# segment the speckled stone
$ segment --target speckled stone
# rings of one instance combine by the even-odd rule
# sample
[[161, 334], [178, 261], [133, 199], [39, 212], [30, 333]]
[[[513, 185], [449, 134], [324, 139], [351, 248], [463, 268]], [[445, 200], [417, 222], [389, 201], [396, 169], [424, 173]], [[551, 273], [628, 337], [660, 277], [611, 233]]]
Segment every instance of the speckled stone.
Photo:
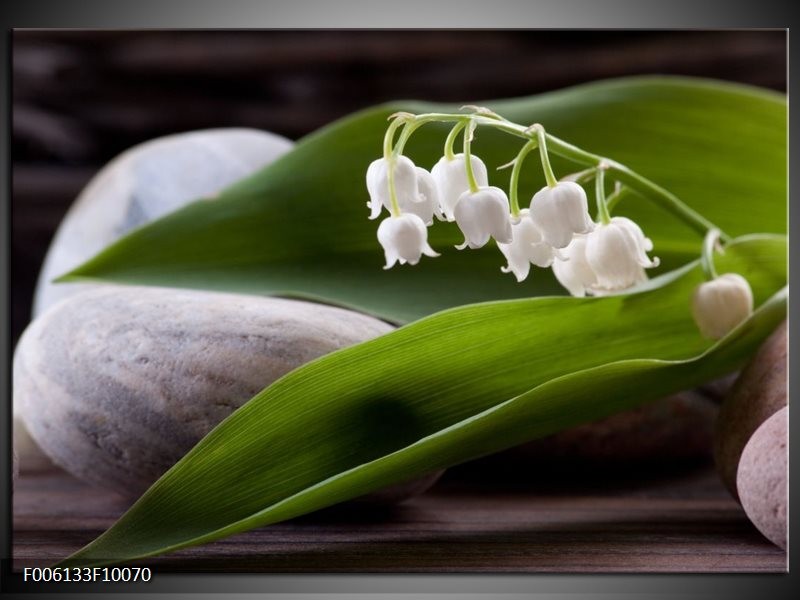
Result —
[[35, 440], [54, 462], [83, 480], [132, 496], [138, 495], [218, 423], [264, 387], [296, 367], [322, 355], [388, 333], [393, 327], [375, 318], [339, 308], [301, 301], [175, 289], [109, 286], [83, 292], [52, 307], [26, 329], [14, 358], [14, 402], [20, 406], [25, 423]]
[[755, 431], [742, 452], [737, 471], [737, 488], [741, 504], [750, 520], [766, 538], [781, 548], [785, 549], [787, 540], [788, 475], [788, 407], [784, 406], [770, 417]]
[[[224, 188], [274, 161], [293, 148], [293, 141], [271, 133], [248, 128], [221, 128], [182, 133], [157, 138], [132, 147], [115, 158], [96, 174], [78, 197], [59, 226], [44, 261], [34, 296], [33, 316], [37, 316], [58, 301], [95, 286], [81, 283], [51, 284], [51, 280], [86, 261], [133, 228], [143, 225], [200, 198], [212, 197]], [[14, 405], [14, 445], [19, 456], [22, 472], [52, 468], [52, 464], [40, 450], [26, 430]]]
[[787, 325], [785, 321], [763, 344], [751, 361], [743, 370], [721, 407], [715, 430], [714, 455], [718, 470], [724, 483], [734, 496], [738, 497], [736, 475], [743, 449], [759, 426], [775, 413], [787, 404]]
[[655, 466], [661, 463], [673, 464], [679, 461], [687, 462], [709, 460], [711, 456], [714, 422], [719, 409], [714, 401], [695, 391], [686, 391], [592, 422], [576, 426], [512, 449], [504, 453], [510, 460], [531, 463], [553, 463], [603, 467], [607, 469], [637, 467], [642, 465]]

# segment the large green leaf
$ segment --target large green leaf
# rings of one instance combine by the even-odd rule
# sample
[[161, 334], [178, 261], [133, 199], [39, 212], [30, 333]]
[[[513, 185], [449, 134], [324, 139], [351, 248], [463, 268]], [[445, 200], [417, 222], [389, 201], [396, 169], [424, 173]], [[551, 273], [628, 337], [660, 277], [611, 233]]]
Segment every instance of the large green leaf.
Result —
[[759, 310], [716, 346], [701, 337], [690, 315], [689, 302], [694, 287], [704, 279], [696, 262], [652, 282], [652, 289], [629, 295], [587, 299], [562, 297], [499, 301], [458, 307], [420, 320], [380, 338], [328, 355], [297, 369], [274, 383], [220, 424], [144, 494], [112, 528], [65, 563], [72, 565], [123, 562], [196, 544], [296, 516], [398, 482], [683, 389], [738, 367], [785, 316], [786, 242], [782, 236], [753, 236], [735, 241], [717, 261], [719, 272], [739, 271], [750, 281]]
[[[432, 245], [444, 254], [415, 266], [382, 271], [383, 257], [375, 235], [377, 223], [367, 220], [365, 174], [368, 163], [379, 155], [388, 115], [400, 109], [412, 111], [455, 110], [459, 107], [404, 101], [361, 112], [310, 135], [285, 157], [212, 200], [200, 201], [132, 233], [64, 278], [71, 281], [90, 279], [308, 297], [358, 308], [394, 321], [407, 321], [451, 306], [488, 300], [562, 293], [549, 271], [537, 270], [523, 285], [498, 270], [505, 261], [494, 246], [475, 251], [457, 252], [452, 246], [463, 239], [454, 224], [436, 224], [430, 231]], [[515, 123], [541, 122], [552, 133], [583, 148], [619, 160], [669, 190], [734, 236], [757, 232], [786, 232], [786, 104], [783, 95], [704, 80], [648, 77], [607, 81], [519, 100], [485, 103]], [[665, 271], [696, 257], [701, 241], [685, 225], [637, 196], [620, 205], [618, 213], [633, 217], [653, 240]], [[491, 170], [512, 158], [522, 142], [498, 132], [479, 130], [473, 150], [486, 160]], [[430, 124], [414, 135], [406, 151], [418, 164], [430, 168], [440, 156], [447, 127]], [[541, 168], [531, 159], [521, 181], [521, 199], [542, 186]], [[553, 163], [558, 175], [578, 170], [577, 166], [558, 159]], [[491, 173], [492, 183], [507, 187], [508, 171]]]

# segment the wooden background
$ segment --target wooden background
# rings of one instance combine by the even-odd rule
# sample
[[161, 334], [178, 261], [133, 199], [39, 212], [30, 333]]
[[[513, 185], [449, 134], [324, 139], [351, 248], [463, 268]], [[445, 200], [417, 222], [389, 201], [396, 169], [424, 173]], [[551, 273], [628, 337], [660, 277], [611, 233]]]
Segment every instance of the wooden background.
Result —
[[463, 102], [533, 94], [606, 77], [659, 73], [721, 78], [786, 91], [786, 35], [783, 31], [643, 32], [601, 31], [186, 31], [105, 32], [31, 31], [13, 33], [12, 248], [12, 340], [16, 340], [29, 320], [33, 290], [48, 244], [66, 209], [93, 174], [117, 153], [147, 139], [175, 132], [212, 127], [245, 126], [266, 129], [296, 139], [345, 114], [382, 101], [405, 98]]
[[[340, 506], [135, 564], [152, 566], [155, 575], [169, 571], [215, 572], [445, 572], [606, 573], [677, 572], [708, 573], [735, 572], [786, 572], [787, 554], [761, 537], [711, 469], [703, 467], [666, 471], [571, 470], [569, 478], [545, 476], [523, 464], [503, 463], [509, 470], [487, 473], [479, 461], [453, 468], [430, 491], [403, 504], [381, 510]], [[13, 569], [52, 565], [97, 537], [123, 513], [130, 503], [106, 491], [94, 489], [60, 472], [25, 475], [17, 482], [14, 497]]]

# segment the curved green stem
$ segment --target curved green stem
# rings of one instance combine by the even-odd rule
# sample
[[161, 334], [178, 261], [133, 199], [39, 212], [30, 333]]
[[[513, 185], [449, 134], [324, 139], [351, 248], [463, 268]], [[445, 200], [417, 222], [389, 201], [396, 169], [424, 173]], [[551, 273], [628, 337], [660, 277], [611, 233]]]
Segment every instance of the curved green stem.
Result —
[[522, 164], [526, 155], [537, 147], [539, 141], [533, 140], [529, 140], [522, 148], [518, 154], [514, 162], [510, 177], [510, 182], [509, 189], [511, 214], [515, 217], [519, 216], [520, 209], [518, 199], [518, 185]]
[[595, 176], [596, 172], [596, 168], [592, 167], [589, 167], [577, 173], [574, 173], [564, 177], [562, 177], [561, 181], [567, 180], [572, 181], [579, 184], [586, 183], [592, 180]]
[[[685, 204], [673, 194], [620, 163], [583, 150], [549, 134], [543, 132], [549, 151], [580, 164], [596, 168], [600, 163], [606, 162], [608, 174], [642, 196], [653, 201], [662, 208], [673, 214], [694, 230], [704, 236], [710, 229], [719, 229], [721, 241], [728, 241], [732, 238], [717, 226]], [[414, 120], [422, 123], [433, 122], [457, 122], [470, 119], [477, 124], [491, 127], [528, 140], [538, 139], [538, 135], [529, 128], [504, 120], [493, 119], [477, 115], [467, 117], [463, 115], [444, 113], [425, 113], [414, 117]]]
[[392, 154], [392, 149], [395, 133], [398, 128], [406, 124], [407, 120], [397, 117], [392, 120], [385, 133], [383, 144], [383, 154], [385, 159], [389, 159]]
[[476, 180], [473, 169], [471, 159], [471, 143], [472, 137], [475, 127], [474, 121], [471, 121], [464, 132], [463, 141], [463, 152], [464, 156], [466, 173], [469, 186], [470, 192], [474, 193], [480, 190]]
[[402, 154], [405, 146], [412, 133], [423, 124], [415, 121], [408, 121], [403, 128], [396, 144], [393, 150], [393, 154], [396, 156]]
[[568, 143], [548, 135], [551, 150], [556, 154], [574, 161], [585, 164], [598, 165], [605, 162], [608, 174], [648, 199], [652, 200], [662, 208], [670, 212], [700, 234], [705, 235], [710, 229], [719, 229], [721, 238], [725, 241], [731, 240], [729, 236], [713, 223], [678, 199], [675, 195], [631, 170], [626, 166], [617, 162], [582, 150]]
[[618, 203], [627, 197], [635, 194], [631, 188], [624, 186], [619, 186], [618, 188], [606, 197], [606, 203], [609, 213], [612, 213]]
[[466, 125], [466, 121], [461, 121], [454, 126], [449, 133], [446, 139], [444, 147], [444, 155], [448, 161], [454, 160], [455, 156], [453, 148], [456, 138]]
[[541, 161], [546, 182], [549, 188], [555, 187], [558, 183], [549, 160], [549, 156], [547, 150], [547, 136], [544, 129], [541, 125], [537, 124], [533, 128], [537, 137]]
[[384, 158], [387, 162], [387, 176], [392, 216], [396, 217], [400, 216], [401, 212], [397, 198], [396, 189], [394, 183], [394, 170], [396, 154], [393, 154], [392, 145], [395, 133], [398, 128], [406, 123], [406, 120], [399, 118], [395, 118], [388, 127], [384, 139], [383, 150], [384, 154]]
[[701, 254], [701, 265], [704, 273], [707, 280], [717, 279], [718, 275], [714, 265], [713, 254], [720, 237], [720, 231], [716, 229], [711, 229], [704, 238]]
[[597, 172], [595, 178], [595, 186], [597, 209], [597, 217], [602, 224], [606, 224], [610, 223], [610, 216], [608, 207], [606, 201], [604, 184], [605, 186], [605, 168], [602, 166], [597, 168]]

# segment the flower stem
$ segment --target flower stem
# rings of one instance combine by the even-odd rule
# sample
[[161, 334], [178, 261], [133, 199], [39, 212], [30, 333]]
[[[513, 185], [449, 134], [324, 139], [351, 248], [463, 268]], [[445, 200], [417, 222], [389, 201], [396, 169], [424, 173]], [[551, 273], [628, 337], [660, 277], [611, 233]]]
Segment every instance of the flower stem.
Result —
[[461, 121], [454, 126], [449, 133], [446, 139], [444, 147], [444, 155], [448, 161], [454, 160], [455, 156], [453, 148], [456, 138], [466, 125], [466, 121]]
[[[732, 238], [717, 226], [685, 204], [673, 194], [620, 163], [586, 151], [542, 131], [543, 136], [548, 144], [547, 149], [557, 155], [587, 166], [596, 167], [605, 161], [608, 174], [616, 180], [628, 186], [633, 191], [654, 202], [663, 209], [673, 214], [698, 233], [704, 236], [710, 229], [719, 229], [721, 241], [728, 241]], [[491, 127], [528, 140], [539, 138], [539, 134], [528, 128], [508, 121], [476, 115], [467, 116], [458, 114], [440, 113], [426, 113], [414, 116], [415, 122], [425, 123], [430, 122], [461, 122], [468, 119], [479, 125]]]
[[516, 218], [519, 214], [520, 210], [518, 198], [518, 185], [522, 164], [526, 155], [537, 147], [539, 141], [533, 140], [529, 140], [521, 149], [514, 162], [510, 177], [510, 183], [509, 187], [511, 214]]
[[474, 173], [471, 160], [471, 143], [474, 130], [476, 125], [472, 119], [464, 132], [463, 141], [463, 151], [465, 162], [466, 173], [470, 191], [472, 193], [478, 192], [479, 188]]
[[389, 159], [392, 154], [392, 149], [395, 133], [397, 129], [407, 123], [407, 119], [397, 117], [392, 120], [385, 133], [383, 144], [383, 154], [385, 159]]
[[561, 140], [548, 135], [551, 150], [556, 154], [581, 163], [598, 165], [605, 161], [608, 173], [617, 180], [650, 199], [664, 209], [670, 212], [703, 236], [711, 229], [719, 229], [721, 239], [728, 241], [730, 237], [710, 221], [679, 200], [675, 195], [617, 162], [582, 150]]
[[571, 181], [579, 184], [586, 183], [590, 182], [595, 176], [597, 170], [593, 167], [589, 167], [579, 172], [568, 175], [561, 178], [561, 181]]
[[713, 254], [720, 237], [720, 231], [716, 229], [711, 229], [704, 238], [701, 254], [701, 265], [704, 273], [707, 280], [717, 279], [718, 275], [714, 265]]
[[555, 187], [558, 183], [549, 160], [549, 156], [547, 150], [547, 136], [544, 129], [540, 124], [535, 124], [532, 129], [535, 131], [537, 137], [543, 171], [547, 185], [551, 188]]
[[597, 211], [597, 217], [602, 224], [607, 225], [611, 221], [608, 207], [606, 201], [604, 184], [605, 186], [605, 168], [601, 166], [596, 169], [595, 184]]
[[384, 139], [383, 150], [384, 154], [384, 158], [387, 162], [387, 176], [392, 216], [399, 217], [401, 213], [394, 183], [394, 171], [396, 156], [392, 149], [392, 144], [396, 130], [407, 122], [405, 119], [395, 118], [388, 127]]
[[620, 202], [628, 196], [635, 194], [629, 187], [621, 185], [606, 197], [606, 203], [609, 213], [612, 213], [618, 203]]
[[392, 153], [396, 156], [401, 155], [408, 140], [413, 132], [423, 124], [415, 121], [408, 121], [403, 128]]

